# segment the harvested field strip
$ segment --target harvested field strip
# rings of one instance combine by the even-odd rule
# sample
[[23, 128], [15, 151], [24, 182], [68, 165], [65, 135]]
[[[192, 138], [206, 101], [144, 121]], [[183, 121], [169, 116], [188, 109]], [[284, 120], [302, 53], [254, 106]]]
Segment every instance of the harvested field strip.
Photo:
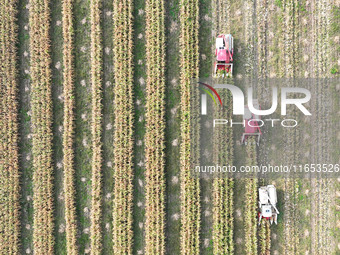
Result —
[[[285, 50], [288, 50], [292, 53], [284, 56], [282, 60], [283, 61], [282, 68], [283, 77], [288, 78], [293, 78], [297, 77], [298, 71], [298, 54], [297, 25], [299, 12], [298, 11], [298, 0], [288, 0], [283, 2], [282, 9], [283, 7], [283, 27], [285, 27], [283, 35], [283, 46]], [[285, 243], [284, 248], [286, 254], [293, 254], [298, 251], [299, 243], [299, 229], [296, 225], [298, 218], [296, 205], [298, 194], [298, 187], [297, 180], [290, 178], [284, 180], [284, 219], [285, 223], [284, 236]], [[284, 155], [284, 163], [298, 162], [297, 161], [299, 151], [296, 148], [297, 141], [299, 134], [298, 128], [291, 130], [284, 130], [284, 139], [286, 142], [286, 153]], [[291, 117], [297, 115], [295, 110], [288, 113]], [[289, 86], [294, 86], [291, 80]]]
[[33, 178], [33, 187], [34, 229], [33, 233], [34, 253], [39, 255], [42, 254], [53, 254], [54, 241], [53, 232], [54, 225], [53, 222], [53, 189], [52, 174], [53, 170], [52, 163], [52, 110], [51, 87], [51, 73], [50, 66], [51, 60], [49, 51], [50, 49], [50, 40], [49, 36], [50, 26], [50, 13], [48, 1], [34, 0], [30, 2], [29, 20], [30, 30], [31, 77], [32, 87], [31, 94], [33, 145], [33, 165], [34, 169]]
[[[246, 178], [245, 181], [245, 201], [244, 216], [245, 238], [245, 253], [250, 255], [254, 255], [258, 254], [257, 225], [257, 194], [258, 182], [257, 178], [251, 179]], [[245, 73], [249, 76], [252, 86], [255, 86], [254, 81], [256, 77], [257, 73], [256, 58], [256, 50], [254, 46], [255, 42], [255, 33], [256, 33], [254, 21], [255, 13], [254, 5], [253, 1], [246, 0], [244, 3], [245, 13], [245, 40], [247, 49], [246, 52], [246, 60]], [[254, 137], [247, 137], [246, 153], [247, 157], [246, 161], [246, 165], [251, 166], [257, 165], [257, 146]]]
[[198, 31], [199, 21], [198, 23], [199, 14], [198, 1], [194, 0], [186, 1], [182, 0], [180, 3], [180, 27], [181, 31], [180, 36], [181, 68], [180, 82], [181, 96], [181, 135], [180, 160], [181, 164], [180, 168], [181, 178], [181, 230], [180, 234], [181, 238], [181, 254], [199, 254], [200, 210], [200, 193], [199, 180], [192, 177], [190, 168], [192, 161], [197, 163], [199, 152], [196, 148], [190, 148], [191, 145], [190, 138], [198, 139], [199, 134], [196, 126], [190, 123], [190, 106], [191, 96], [197, 96], [190, 93], [191, 79], [198, 77]]
[[[268, 47], [268, 17], [269, 13], [268, 4], [268, 0], [261, 0], [256, 4], [257, 32], [257, 68], [258, 78], [259, 78], [257, 91], [258, 99], [261, 98], [265, 103], [270, 98], [268, 94], [268, 90], [269, 84], [266, 83], [266, 79], [268, 78], [268, 53], [267, 55]], [[258, 230], [259, 254], [264, 255], [270, 255], [271, 241], [270, 235], [271, 235], [270, 223], [266, 220], [262, 220], [261, 224]], [[262, 162], [267, 162], [268, 148], [267, 137], [263, 136], [261, 139], [261, 148], [259, 151], [258, 157], [261, 158]], [[258, 181], [261, 183], [264, 183], [263, 179]]]
[[65, 209], [66, 232], [67, 248], [67, 254], [78, 254], [77, 241], [77, 224], [76, 220], [74, 174], [75, 176], [74, 161], [74, 131], [75, 127], [74, 122], [74, 108], [75, 104], [74, 95], [74, 85], [73, 81], [74, 77], [74, 65], [73, 50], [74, 46], [73, 37], [73, 12], [72, 10], [73, 0], [65, 0], [62, 4], [62, 9], [63, 37], [64, 41], [63, 50], [63, 63], [64, 69], [63, 73], [64, 99], [64, 120], [63, 147], [64, 179]]
[[283, 25], [285, 29], [283, 33], [283, 46], [285, 51], [289, 50], [291, 54], [285, 54], [283, 58], [283, 65], [282, 65], [284, 77], [293, 78], [291, 77], [296, 77], [298, 64], [297, 52], [298, 52], [297, 30], [298, 14], [298, 0], [287, 0], [283, 2]]
[[[312, 254], [330, 254], [334, 249], [335, 243], [331, 233], [335, 230], [333, 224], [334, 218], [330, 216], [331, 205], [334, 204], [335, 196], [334, 185], [334, 180], [320, 179], [313, 180], [312, 181], [313, 194], [312, 203], [312, 210], [316, 212], [311, 222], [316, 226], [312, 230], [312, 246], [311, 248]], [[316, 1], [315, 6], [316, 11], [315, 18], [315, 31], [313, 31], [315, 41], [314, 52], [315, 57], [314, 62], [315, 64], [314, 69], [317, 77], [322, 78], [329, 77], [329, 68], [331, 63], [330, 52], [330, 40], [329, 36], [330, 30], [330, 11], [331, 1]], [[333, 135], [330, 135], [334, 129], [331, 122], [327, 116], [331, 94], [329, 86], [326, 81], [320, 80], [317, 85], [316, 92], [319, 96], [315, 103], [317, 112], [315, 120], [319, 124], [312, 127], [315, 134], [320, 134], [315, 145], [314, 158], [315, 162], [328, 162], [332, 161], [330, 148], [329, 144], [331, 143], [330, 139]]]
[[245, 0], [244, 3], [244, 12], [245, 10], [244, 19], [244, 23], [245, 35], [244, 33], [245, 40], [246, 46], [245, 44], [246, 49], [245, 58], [245, 72], [247, 76], [251, 78], [251, 82], [256, 76], [257, 71], [256, 69], [256, 65], [255, 46], [254, 48], [255, 40], [255, 33], [256, 31], [254, 21], [254, 12], [255, 14], [254, 6], [254, 2], [251, 0]]
[[133, 187], [132, 183], [133, 177], [133, 127], [134, 123], [133, 108], [133, 56], [132, 52], [133, 44], [132, 14], [133, 8], [131, 0], [120, 1], [116, 0], [114, 3], [114, 11], [113, 15], [114, 21], [114, 55], [115, 63], [114, 67], [115, 77], [115, 120], [114, 124], [115, 128], [114, 135], [114, 170], [115, 172], [114, 177], [115, 181], [114, 194], [113, 217], [113, 242], [115, 254], [132, 254], [132, 209]]
[[[245, 196], [245, 215], [244, 219], [245, 223], [245, 246], [246, 254], [250, 254], [254, 255], [258, 253], [257, 234], [257, 188], [258, 184], [257, 179], [246, 179], [245, 182], [246, 193]], [[247, 152], [247, 165], [253, 166], [257, 165], [256, 154], [256, 145], [255, 141], [253, 137], [249, 137], [247, 140], [246, 150]]]
[[101, 35], [100, 14], [101, 2], [98, 0], [91, 0], [90, 5], [91, 29], [91, 81], [92, 103], [92, 118], [91, 125], [92, 147], [92, 186], [91, 197], [92, 195], [91, 204], [91, 254], [100, 254], [102, 247], [101, 219], [102, 213], [102, 203], [101, 199], [102, 191], [101, 179], [102, 171], [102, 143], [101, 139], [102, 133], [102, 85], [101, 81], [102, 69], [102, 60]]
[[257, 5], [256, 11], [257, 10], [256, 16], [257, 14], [257, 24], [258, 54], [258, 65], [259, 63], [258, 69], [259, 67], [258, 73], [259, 77], [266, 77], [268, 74], [267, 68], [268, 70], [267, 61], [267, 41], [268, 19], [268, 0], [260, 0]]
[[18, 88], [17, 79], [17, 71], [16, 67], [17, 61], [17, 52], [16, 45], [18, 37], [17, 32], [16, 18], [17, 12], [17, 0], [6, 1], [0, 0], [0, 64], [0, 136], [0, 228], [0, 254], [19, 254], [19, 235], [20, 231], [19, 220], [19, 173], [18, 150], [18, 113], [17, 92]]
[[164, 2], [161, 0], [146, 0], [146, 55], [147, 75], [146, 92], [147, 90], [146, 111], [146, 128], [145, 147], [146, 169], [146, 212], [145, 235], [145, 241], [146, 245], [145, 250], [146, 254], [165, 254], [165, 249], [164, 221], [165, 219], [164, 209], [165, 203], [164, 192], [165, 188], [164, 173], [164, 134], [165, 124], [164, 119], [165, 111], [164, 107], [165, 87], [165, 44], [164, 11]]
[[[264, 79], [268, 77], [268, 58], [267, 54], [268, 48], [268, 12], [269, 12], [268, 7], [268, 0], [260, 0], [257, 4], [256, 8], [257, 26], [257, 62], [258, 70], [257, 72], [260, 79]], [[266, 88], [264, 82], [261, 82], [258, 86], [258, 95], [260, 96], [266, 92]]]

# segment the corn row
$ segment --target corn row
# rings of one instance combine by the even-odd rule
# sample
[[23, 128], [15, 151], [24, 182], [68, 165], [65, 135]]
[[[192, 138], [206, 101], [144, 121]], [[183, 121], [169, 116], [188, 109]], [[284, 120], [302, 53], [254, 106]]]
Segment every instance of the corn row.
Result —
[[[257, 205], [257, 179], [245, 179], [245, 187], [246, 191], [245, 198], [245, 246], [246, 254], [256, 255], [258, 253], [257, 248], [257, 209], [256, 211]], [[246, 150], [247, 152], [247, 165], [252, 166], [257, 164], [256, 155], [256, 145], [254, 137], [249, 137], [247, 140]]]
[[146, 50], [147, 78], [146, 89], [147, 93], [146, 112], [146, 133], [145, 142], [146, 172], [146, 208], [145, 239], [146, 245], [145, 254], [165, 254], [165, 246], [164, 223], [165, 217], [164, 206], [165, 201], [164, 194], [165, 189], [164, 174], [164, 131], [165, 127], [164, 118], [165, 112], [164, 108], [165, 80], [165, 44], [164, 21], [164, 2], [161, 0], [146, 0]]
[[50, 26], [50, 16], [49, 1], [33, 0], [30, 3], [29, 17], [30, 31], [31, 74], [32, 87], [31, 92], [32, 126], [33, 134], [33, 188], [34, 195], [33, 198], [34, 220], [33, 240], [34, 248], [34, 253], [38, 255], [53, 254], [54, 241], [53, 232], [54, 225], [53, 220], [53, 189], [52, 174], [53, 170], [52, 163], [52, 110], [51, 87], [51, 71], [50, 66], [51, 62], [50, 53], [50, 40], [49, 36]]
[[63, 73], [64, 97], [64, 120], [63, 147], [64, 179], [65, 209], [67, 252], [67, 253], [73, 255], [78, 254], [77, 239], [77, 225], [76, 218], [75, 197], [74, 174], [75, 176], [74, 161], [74, 152], [73, 148], [74, 144], [74, 131], [75, 127], [74, 120], [74, 107], [75, 103], [74, 96], [74, 67], [73, 48], [74, 44], [73, 39], [74, 34], [73, 29], [73, 0], [64, 0], [62, 4], [63, 39], [64, 40], [63, 51], [63, 64], [64, 68]]
[[115, 63], [114, 67], [115, 77], [115, 101], [114, 105], [115, 109], [114, 153], [115, 157], [114, 162], [115, 171], [114, 176], [115, 180], [113, 214], [113, 246], [114, 254], [121, 254], [123, 255], [132, 254], [132, 210], [133, 188], [132, 179], [133, 181], [133, 127], [134, 123], [133, 108], [133, 55], [132, 51], [133, 45], [133, 37], [132, 18], [133, 4], [132, 0], [115, 0], [113, 17], [114, 21], [114, 59]]
[[100, 20], [101, 10], [100, 12], [101, 4], [101, 0], [91, 0], [90, 5], [91, 35], [91, 79], [92, 101], [92, 119], [91, 124], [92, 146], [92, 185], [91, 216], [91, 254], [96, 255], [101, 254], [102, 246], [101, 220], [102, 212], [101, 198], [102, 192], [101, 178], [102, 156], [102, 143], [101, 139], [102, 129], [102, 83], [101, 79], [102, 67], [101, 30]]
[[17, 92], [17, 71], [16, 67], [17, 55], [16, 51], [17, 33], [16, 17], [17, 13], [17, 0], [1, 0], [0, 2], [0, 94], [0, 245], [0, 254], [19, 254], [19, 234], [20, 230], [19, 221], [19, 180], [18, 147], [18, 126], [17, 117], [18, 113]]
[[[213, 214], [213, 246], [214, 254], [233, 254], [234, 250], [233, 231], [233, 194], [234, 180], [225, 176], [221, 176], [218, 178], [214, 178], [213, 185], [213, 203], [214, 207]], [[221, 165], [229, 165], [233, 163], [233, 135], [232, 128], [224, 128], [222, 129], [216, 129], [214, 136], [214, 163]], [[224, 90], [217, 91], [222, 98], [223, 102], [230, 106], [223, 109], [216, 110], [216, 116], [213, 118], [217, 118], [231, 117], [231, 93]]]
[[270, 233], [270, 225], [268, 221], [266, 220], [267, 221], [262, 221], [261, 225], [259, 228], [259, 247], [260, 255], [270, 255], [271, 242]]
[[191, 163], [197, 163], [199, 153], [195, 148], [191, 148], [190, 138], [199, 139], [198, 127], [190, 124], [190, 108], [191, 96], [196, 96], [191, 94], [190, 85], [190, 78], [197, 78], [199, 73], [198, 64], [198, 29], [199, 25], [198, 20], [199, 15], [198, 0], [180, 0], [180, 39], [181, 69], [180, 78], [181, 100], [181, 140], [180, 155], [181, 199], [181, 254], [199, 254], [200, 211], [200, 193], [199, 180], [192, 177], [191, 170]]
[[215, 178], [213, 184], [214, 194], [213, 192], [214, 200], [214, 211], [213, 218], [214, 216], [213, 237], [213, 244], [214, 254], [234, 254], [233, 233], [233, 195], [233, 191], [234, 183], [233, 179], [229, 178]]

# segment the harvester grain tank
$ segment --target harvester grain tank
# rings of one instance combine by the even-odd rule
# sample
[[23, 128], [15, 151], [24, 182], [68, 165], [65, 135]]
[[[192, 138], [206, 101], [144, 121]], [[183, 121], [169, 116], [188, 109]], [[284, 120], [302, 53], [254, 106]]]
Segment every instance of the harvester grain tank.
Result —
[[268, 220], [272, 225], [273, 221], [276, 225], [277, 223], [277, 216], [279, 212], [276, 206], [277, 202], [277, 194], [276, 189], [274, 185], [266, 185], [268, 186], [263, 186], [259, 188], [259, 199], [258, 204], [259, 202], [259, 210], [258, 215], [259, 225], [261, 224], [261, 220], [264, 219]]

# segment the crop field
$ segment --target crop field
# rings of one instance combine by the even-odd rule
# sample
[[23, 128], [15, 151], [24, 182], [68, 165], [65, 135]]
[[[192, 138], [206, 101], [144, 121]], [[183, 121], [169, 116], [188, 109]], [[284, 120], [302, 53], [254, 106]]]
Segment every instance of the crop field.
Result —
[[[340, 0], [57, 0], [0, 0], [0, 254], [73, 255], [81, 254], [160, 255], [166, 254], [197, 255], [282, 255], [340, 255], [340, 174], [333, 178], [294, 178], [290, 176], [276, 179], [258, 177], [246, 178], [223, 176], [196, 178], [191, 167], [199, 164], [202, 157], [210, 157], [213, 164], [256, 166], [281, 162], [292, 165], [297, 162], [340, 163], [340, 84], [332, 85], [322, 78], [340, 78]], [[242, 127], [227, 127], [214, 132], [212, 152], [200, 148], [206, 124], [199, 126], [200, 115], [193, 109], [200, 109], [201, 90], [192, 90], [192, 79], [212, 79], [216, 38], [219, 34], [230, 34], [234, 37], [233, 76], [224, 79], [245, 91], [244, 80], [250, 83], [257, 98], [264, 102], [271, 101], [269, 79], [310, 78], [307, 88], [313, 92], [310, 105], [312, 115], [303, 119], [304, 128], [282, 129], [276, 133], [264, 126], [258, 146], [254, 137], [248, 137], [246, 145], [241, 143]], [[277, 226], [264, 219], [258, 225], [259, 187], [272, 184], [276, 186], [279, 212]], [[213, 116], [217, 119], [233, 118], [233, 100], [230, 91], [217, 89], [225, 107]], [[298, 107], [287, 108], [287, 116], [298, 116]], [[331, 107], [336, 114], [328, 115]]]

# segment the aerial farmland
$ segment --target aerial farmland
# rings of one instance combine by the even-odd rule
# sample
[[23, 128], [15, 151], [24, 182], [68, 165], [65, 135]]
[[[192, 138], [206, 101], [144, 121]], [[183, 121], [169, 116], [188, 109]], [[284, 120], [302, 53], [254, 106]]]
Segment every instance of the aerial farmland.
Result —
[[[0, 0], [0, 254], [71, 255], [83, 254], [214, 255], [337, 255], [340, 251], [340, 0], [52, 0]], [[266, 173], [243, 175], [241, 169], [266, 169]], [[236, 90], [247, 95], [237, 112]], [[236, 174], [214, 173], [219, 169], [235, 169]], [[273, 115], [262, 114], [273, 103]], [[267, 175], [268, 169], [275, 169], [275, 173]]]

